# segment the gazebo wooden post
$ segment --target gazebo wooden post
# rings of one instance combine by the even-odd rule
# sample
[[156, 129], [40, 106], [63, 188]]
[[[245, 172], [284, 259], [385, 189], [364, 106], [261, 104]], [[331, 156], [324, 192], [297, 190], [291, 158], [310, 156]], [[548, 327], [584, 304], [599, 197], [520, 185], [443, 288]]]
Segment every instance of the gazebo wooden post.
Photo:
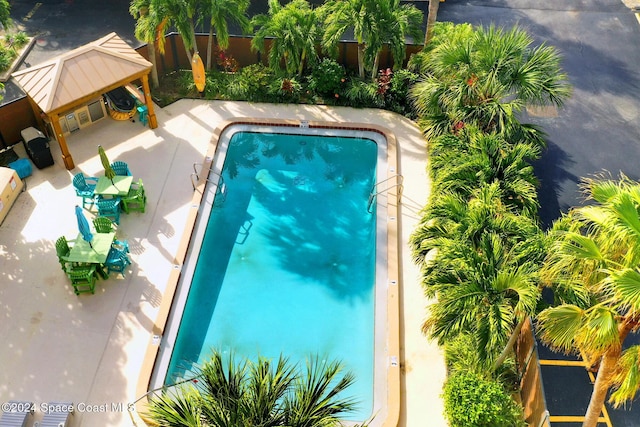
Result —
[[62, 158], [65, 166], [69, 171], [75, 167], [73, 159], [69, 151], [64, 135], [60, 126], [58, 114], [50, 114], [49, 117], [52, 126], [54, 130], [56, 139], [58, 141], [62, 154]]
[[149, 128], [153, 129], [158, 127], [157, 119], [155, 114], [153, 105], [153, 101], [151, 97], [149, 84], [148, 77], [148, 73], [142, 76], [142, 80], [145, 103], [147, 107], [148, 111], [148, 116]]

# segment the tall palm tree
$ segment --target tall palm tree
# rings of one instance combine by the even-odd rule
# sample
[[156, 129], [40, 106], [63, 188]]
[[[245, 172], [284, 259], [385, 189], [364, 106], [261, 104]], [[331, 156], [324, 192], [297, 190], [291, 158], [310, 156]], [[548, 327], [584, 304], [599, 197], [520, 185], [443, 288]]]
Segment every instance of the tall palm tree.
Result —
[[204, 4], [203, 8], [206, 16], [210, 18], [210, 27], [208, 39], [206, 67], [208, 71], [211, 67], [213, 40], [213, 34], [215, 30], [218, 47], [223, 50], [228, 48], [229, 44], [229, 21], [235, 22], [240, 26], [243, 31], [248, 31], [250, 26], [250, 20], [246, 14], [249, 4], [249, 0], [204, 0]]
[[623, 176], [618, 180], [602, 177], [584, 181], [585, 192], [596, 204], [574, 209], [555, 223], [550, 235], [554, 239], [548, 257], [541, 271], [541, 277], [553, 290], [558, 305], [544, 310], [538, 317], [538, 326], [542, 340], [554, 348], [568, 352], [580, 352], [587, 355], [588, 363], [598, 365], [598, 372], [582, 427], [595, 427], [608, 393], [612, 389], [609, 401], [617, 407], [634, 398], [640, 387], [640, 346], [631, 346], [623, 351], [623, 345], [629, 333], [640, 328], [640, 184]]
[[407, 36], [411, 37], [415, 43], [421, 43], [423, 36], [421, 30], [423, 15], [421, 11], [412, 5], [401, 5], [399, 0], [390, 0], [386, 1], [381, 1], [378, 5], [379, 12], [375, 14], [377, 18], [376, 27], [377, 27], [376, 38], [370, 41], [372, 42], [371, 50], [375, 52], [371, 75], [372, 80], [376, 77], [378, 72], [379, 57], [383, 47], [386, 43], [389, 47], [394, 61], [394, 68], [401, 66], [405, 58]]
[[[515, 263], [530, 262], [541, 263], [544, 256], [544, 240], [537, 221], [528, 216], [519, 214], [505, 201], [499, 182], [483, 183], [468, 196], [448, 191], [434, 194], [426, 209], [426, 213], [411, 236], [410, 241], [415, 262], [424, 268], [424, 285], [429, 295], [434, 297], [434, 292], [430, 290], [429, 283], [437, 281], [438, 274], [443, 274], [437, 270], [441, 266], [436, 262], [428, 262], [429, 253], [440, 248], [454, 247], [452, 242], [461, 240], [471, 247], [477, 247], [484, 233], [493, 233], [503, 237], [503, 246], [513, 252]], [[443, 265], [441, 271], [445, 271], [449, 267]], [[517, 253], [512, 249], [518, 248]]]
[[255, 16], [252, 20], [252, 25], [258, 27], [251, 43], [251, 48], [264, 53], [266, 49], [265, 44], [266, 38], [273, 38], [269, 53], [269, 63], [272, 68], [279, 68], [280, 61], [284, 61], [286, 72], [291, 75], [295, 74], [302, 75], [305, 66], [316, 62], [317, 58], [316, 45], [320, 37], [320, 21], [317, 13], [306, 0], [293, 0], [285, 6], [281, 6], [278, 0], [269, 0], [269, 13]]
[[182, 39], [189, 62], [191, 62], [193, 56], [192, 50], [197, 51], [197, 46], [195, 36], [195, 28], [200, 22], [204, 15], [203, 10], [203, 0], [151, 0], [152, 6], [157, 9], [160, 17], [160, 24], [157, 31], [164, 36], [167, 29], [172, 26], [176, 28]]
[[560, 65], [561, 57], [554, 48], [543, 44], [532, 48], [533, 39], [524, 31], [516, 27], [506, 30], [491, 26], [475, 28], [471, 33], [462, 32], [463, 37], [438, 38], [439, 44], [425, 51], [426, 60], [420, 60], [422, 80], [413, 86], [410, 95], [419, 117], [419, 122], [429, 139], [471, 124], [477, 126], [482, 132], [494, 132], [502, 134], [520, 134], [529, 135], [539, 133], [537, 129], [521, 125], [516, 116], [527, 105], [554, 105], [561, 106], [570, 93], [570, 87]]
[[360, 79], [365, 77], [365, 69], [370, 69], [372, 78], [377, 75], [377, 66], [379, 54], [385, 44], [389, 44], [396, 64], [401, 64], [404, 59], [406, 39], [407, 34], [420, 42], [422, 38], [420, 27], [422, 20], [422, 12], [412, 5], [400, 5], [400, 0], [329, 0], [321, 8], [325, 26], [322, 42], [323, 47], [335, 55], [339, 42], [347, 31], [352, 30], [358, 45], [358, 67]]
[[468, 334], [475, 338], [480, 357], [484, 360], [495, 361], [494, 367], [498, 367], [507, 357], [525, 319], [534, 313], [540, 294], [537, 284], [537, 265], [533, 262], [523, 260], [518, 251], [530, 242], [526, 240], [510, 248], [511, 243], [495, 232], [483, 232], [476, 246], [463, 239], [451, 239], [444, 245], [438, 246], [438, 253], [432, 263], [438, 265], [438, 274], [433, 275], [428, 287], [438, 300], [429, 306], [429, 314], [422, 331], [441, 345], [461, 335]]
[[[164, 53], [164, 34], [159, 34], [158, 29], [162, 22], [162, 15], [158, 13], [158, 8], [156, 4], [152, 4], [152, 0], [132, 0], [129, 9], [130, 14], [136, 19], [136, 24], [134, 33], [136, 38], [141, 41], [147, 43], [149, 59], [152, 64], [152, 68], [151, 77], [152, 87], [157, 88], [159, 84], [156, 53], [156, 46], [162, 47], [161, 53]], [[158, 43], [158, 38], [161, 38], [160, 43]]]
[[449, 192], [434, 194], [425, 216], [410, 239], [415, 260], [421, 267], [426, 295], [439, 298], [429, 309], [429, 316], [423, 327], [424, 332], [441, 344], [462, 335], [467, 335], [476, 341], [482, 361], [490, 361], [496, 370], [509, 355], [526, 317], [532, 314], [539, 297], [536, 275], [545, 253], [546, 247], [544, 235], [534, 219], [517, 213], [505, 203], [499, 184], [495, 182], [481, 185], [473, 191], [471, 197]]
[[317, 357], [307, 362], [305, 369], [290, 364], [288, 360], [282, 357], [275, 363], [262, 357], [255, 361], [245, 359], [237, 363], [231, 355], [226, 362], [218, 351], [196, 371], [197, 383], [185, 383], [150, 400], [149, 417], [160, 426], [180, 426], [191, 427], [208, 426], [227, 427], [250, 426], [286, 426], [295, 427], [316, 426], [337, 427], [341, 425], [339, 419], [355, 408], [355, 400], [341, 396], [354, 381], [352, 373], [343, 373], [340, 363], [321, 360]]

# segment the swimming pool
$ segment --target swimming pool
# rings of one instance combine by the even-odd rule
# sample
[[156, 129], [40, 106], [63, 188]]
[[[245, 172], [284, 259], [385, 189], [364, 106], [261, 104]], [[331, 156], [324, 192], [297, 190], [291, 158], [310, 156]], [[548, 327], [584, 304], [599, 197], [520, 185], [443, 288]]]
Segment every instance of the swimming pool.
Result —
[[[185, 374], [184, 360], [197, 361], [208, 354], [211, 346], [223, 350], [232, 348], [237, 355], [277, 357], [281, 352], [295, 360], [315, 353], [343, 360], [347, 368], [355, 371], [359, 382], [349, 391], [365, 401], [355, 419], [362, 420], [376, 413], [376, 419], [384, 420], [387, 409], [389, 367], [397, 369], [397, 354], [389, 354], [387, 304], [388, 285], [395, 286], [396, 280], [387, 275], [388, 223], [386, 196], [382, 194], [369, 210], [368, 197], [374, 183], [387, 179], [387, 141], [379, 132], [295, 127], [248, 127], [239, 125], [229, 128], [220, 136], [202, 202], [168, 325], [164, 332], [154, 373], [151, 389]], [[178, 331], [176, 318], [185, 325]], [[198, 282], [209, 283], [203, 288], [196, 286]], [[187, 287], [193, 283], [190, 297]], [[202, 262], [195, 263], [199, 253]]]

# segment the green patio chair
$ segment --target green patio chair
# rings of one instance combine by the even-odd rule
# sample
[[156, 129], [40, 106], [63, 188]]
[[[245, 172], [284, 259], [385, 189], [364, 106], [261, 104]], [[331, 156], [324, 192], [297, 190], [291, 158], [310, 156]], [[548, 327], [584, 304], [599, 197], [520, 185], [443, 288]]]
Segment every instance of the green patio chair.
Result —
[[56, 250], [57, 255], [63, 271], [67, 273], [68, 266], [68, 262], [66, 258], [70, 252], [70, 247], [67, 242], [66, 237], [62, 236], [63, 237], [58, 238], [55, 244]]
[[140, 178], [136, 184], [132, 184], [131, 188], [126, 196], [121, 199], [121, 206], [125, 213], [129, 213], [132, 211], [136, 211], [144, 213], [146, 204], [146, 196], [142, 180]]
[[110, 218], [106, 217], [98, 216], [93, 219], [93, 224], [95, 229], [97, 233], [108, 233], [115, 232], [115, 226], [113, 222]]
[[96, 272], [96, 265], [82, 265], [80, 266], [71, 266], [67, 271], [67, 275], [71, 281], [75, 294], [78, 295], [81, 293], [88, 293], [95, 294]]

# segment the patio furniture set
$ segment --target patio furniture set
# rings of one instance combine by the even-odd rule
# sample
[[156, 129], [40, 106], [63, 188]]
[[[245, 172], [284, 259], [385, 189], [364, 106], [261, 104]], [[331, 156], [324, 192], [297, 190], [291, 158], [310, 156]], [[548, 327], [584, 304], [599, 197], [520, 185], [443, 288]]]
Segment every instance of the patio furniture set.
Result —
[[[76, 216], [78, 221], [79, 235], [75, 240], [69, 240], [63, 236], [56, 240], [56, 252], [62, 269], [69, 278], [75, 294], [88, 293], [94, 294], [96, 281], [100, 279], [107, 279], [111, 273], [120, 273], [124, 278], [126, 269], [130, 264], [128, 241], [116, 239], [116, 229], [120, 222], [120, 213], [145, 212], [146, 196], [142, 180], [135, 182], [127, 164], [121, 161], [109, 163], [100, 146], [99, 151], [105, 167], [105, 176], [98, 177], [86, 177], [82, 172], [73, 176], [73, 185], [77, 196], [82, 199], [82, 208], [76, 205]], [[97, 208], [97, 216], [92, 220], [93, 231], [84, 214], [83, 209], [91, 210], [93, 207]]]

